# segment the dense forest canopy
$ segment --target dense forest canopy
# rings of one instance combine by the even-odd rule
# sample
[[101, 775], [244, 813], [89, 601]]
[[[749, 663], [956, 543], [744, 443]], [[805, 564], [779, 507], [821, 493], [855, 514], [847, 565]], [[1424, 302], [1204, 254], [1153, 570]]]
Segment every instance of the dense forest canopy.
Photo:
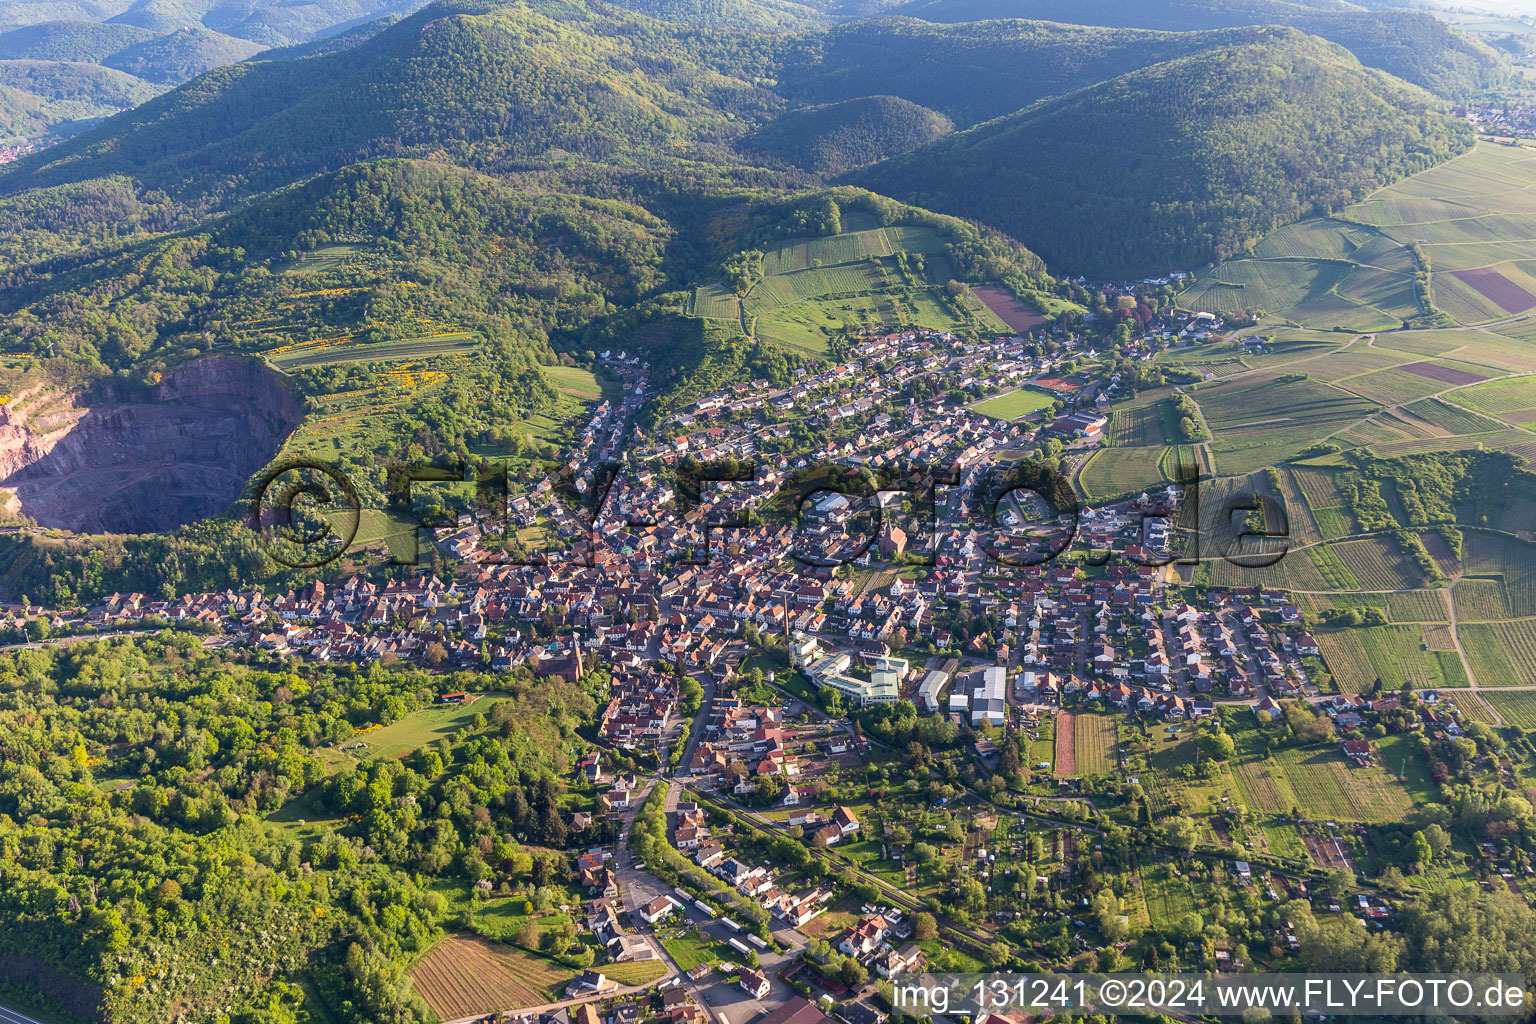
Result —
[[1270, 0], [910, 0], [887, 12], [937, 22], [965, 22], [1001, 18], [1030, 18], [1079, 24], [1183, 31], [1256, 25], [1287, 25], [1348, 47], [1365, 65], [1379, 68], [1442, 95], [1466, 98], [1504, 83], [1510, 74], [1507, 65], [1490, 46], [1455, 31], [1428, 12], [1403, 10], [1369, 11], [1349, 2]]
[[789, 111], [743, 141], [743, 148], [772, 160], [783, 161], [817, 174], [836, 175], [921, 148], [953, 129], [953, 122], [942, 114], [894, 96], [874, 96]]
[[922, 205], [988, 221], [1029, 242], [1058, 270], [1098, 277], [1139, 276], [1231, 255], [1268, 230], [1316, 210], [1338, 209], [1387, 181], [1423, 169], [1471, 146], [1471, 131], [1443, 117], [1431, 95], [1361, 65], [1341, 48], [1290, 29], [1265, 29], [1247, 44], [1225, 46], [1144, 69], [945, 138], [923, 150], [859, 173], [860, 184]]

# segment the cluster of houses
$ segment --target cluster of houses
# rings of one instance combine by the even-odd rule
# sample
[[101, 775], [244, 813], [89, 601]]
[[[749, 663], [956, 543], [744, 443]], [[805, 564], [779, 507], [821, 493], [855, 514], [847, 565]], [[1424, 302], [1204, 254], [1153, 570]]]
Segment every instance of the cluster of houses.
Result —
[[840, 936], [835, 945], [836, 950], [873, 969], [880, 977], [888, 979], [899, 974], [918, 970], [923, 960], [923, 953], [915, 944], [907, 942], [897, 947], [896, 941], [911, 936], [911, 927], [901, 920], [900, 910], [876, 911], [866, 907], [866, 914]]
[[830, 887], [820, 886], [797, 894], [781, 890], [767, 867], [749, 865], [737, 858], [728, 856], [722, 844], [712, 841], [700, 845], [693, 854], [697, 864], [719, 878], [745, 897], [753, 900], [777, 918], [796, 928], [802, 927], [822, 912], [833, 894]]

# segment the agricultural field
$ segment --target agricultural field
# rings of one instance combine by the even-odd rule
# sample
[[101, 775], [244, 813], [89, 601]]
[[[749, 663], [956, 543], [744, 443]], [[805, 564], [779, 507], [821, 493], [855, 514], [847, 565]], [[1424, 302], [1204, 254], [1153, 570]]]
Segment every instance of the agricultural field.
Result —
[[[395, 560], [413, 563], [418, 560], [419, 548], [423, 542], [418, 539], [420, 526], [412, 517], [393, 510], [377, 509], [363, 509], [359, 511], [357, 533], [353, 536], [352, 546], [382, 545]], [[334, 529], [344, 531], [351, 525], [347, 513], [337, 512], [328, 517]]]
[[1297, 808], [1304, 817], [1370, 822], [1397, 820], [1410, 809], [1411, 801], [1401, 782], [1379, 767], [1352, 767], [1337, 748], [1287, 748], [1278, 748], [1270, 758], [1242, 763], [1233, 771], [1243, 796], [1252, 811], [1286, 814]]
[[1113, 407], [1106, 431], [1106, 443], [1116, 446], [1162, 446], [1179, 441], [1182, 436], [1178, 429], [1178, 416], [1171, 402], [1162, 397], [1153, 400]]
[[1511, 617], [1502, 578], [1482, 578], [1464, 577], [1452, 586], [1452, 595], [1458, 618], [1461, 622], [1496, 620]]
[[[1480, 699], [1496, 712], [1504, 723], [1526, 729], [1536, 728], [1536, 691], [1511, 691], [1481, 694]], [[1469, 694], [1457, 694], [1456, 699], [1460, 704]]]
[[1445, 622], [1449, 615], [1441, 590], [1413, 590], [1403, 592], [1383, 593], [1296, 594], [1297, 603], [1307, 612], [1315, 614], [1329, 608], [1347, 609], [1372, 607], [1382, 609], [1392, 622]]
[[1222, 264], [1192, 284], [1179, 298], [1186, 307], [1216, 311], [1259, 310], [1305, 326], [1363, 331], [1390, 329], [1421, 314], [1412, 281], [1418, 263], [1409, 246], [1420, 243], [1431, 267], [1430, 298], [1443, 313], [1465, 325], [1498, 320], [1536, 308], [1536, 215], [1528, 192], [1536, 183], [1536, 152], [1531, 147], [1480, 143], [1469, 153], [1391, 185], [1331, 217], [1314, 218], [1276, 229], [1245, 253]]
[[1118, 763], [1116, 757], [1116, 719], [1111, 716], [1091, 714], [1078, 714], [1074, 721], [1076, 773], [1082, 776], [1111, 774], [1116, 771]]
[[1082, 466], [1077, 477], [1079, 488], [1088, 500], [1102, 501], [1115, 496], [1131, 494], [1162, 485], [1167, 482], [1162, 464], [1164, 453], [1172, 449], [1138, 448], [1102, 448], [1096, 450]]
[[1239, 475], [1278, 464], [1328, 436], [1342, 430], [1381, 408], [1376, 403], [1307, 377], [1261, 375], [1235, 383], [1219, 383], [1199, 387], [1192, 396], [1201, 409], [1212, 434], [1210, 446], [1221, 474]]
[[476, 936], [450, 936], [433, 948], [407, 973], [414, 989], [441, 1020], [448, 1020], [515, 1007], [540, 1005], [562, 999], [564, 987], [574, 975], [572, 971], [543, 958]]
[[[1423, 633], [1419, 626], [1406, 623], [1364, 628], [1320, 629], [1314, 632], [1323, 658], [1344, 693], [1366, 692], [1378, 677], [1387, 689], [1399, 689], [1406, 680], [1419, 689], [1468, 685], [1459, 657], [1454, 652], [1423, 650]], [[1462, 640], [1471, 648], [1463, 627]]]
[[1504, 616], [1480, 616], [1485, 617], [1520, 617], [1536, 615], [1536, 544], [1500, 534], [1479, 530], [1465, 530], [1463, 545], [1466, 574], [1461, 583], [1478, 580], [1496, 581], [1499, 585], [1507, 611]]
[[945, 252], [945, 243], [942, 237], [931, 228], [914, 226], [896, 226], [845, 232], [841, 234], [789, 242], [764, 252], [763, 271], [765, 276], [781, 275], [822, 266], [849, 263], [869, 258], [889, 257], [900, 251], [925, 254], [940, 254]]
[[1054, 398], [1043, 393], [1026, 388], [1022, 388], [976, 404], [973, 408], [984, 415], [997, 419], [1010, 420], [1017, 419], [1050, 408], [1055, 402]]
[[1237, 258], [1223, 263], [1201, 277], [1178, 297], [1181, 307], [1218, 313], [1238, 311], [1265, 311], [1302, 327], [1345, 327], [1356, 330], [1384, 330], [1399, 327], [1403, 320], [1418, 313], [1411, 272], [1362, 266], [1344, 258], [1279, 257], [1272, 259]]
[[1447, 397], [1457, 405], [1515, 424], [1536, 424], [1536, 375], [1488, 381], [1458, 390]]
[[1536, 619], [1518, 619], [1496, 622], [1471, 622], [1459, 625], [1459, 634], [1472, 671], [1481, 687], [1495, 687], [1528, 685], [1536, 681]]
[[1409, 404], [1402, 411], [1419, 421], [1435, 428], [1443, 435], [1484, 433], [1503, 429], [1503, 424], [1466, 408], [1454, 405], [1442, 398], [1431, 398]]
[[1425, 580], [1416, 565], [1405, 556], [1395, 538], [1379, 536], [1333, 543], [1327, 546], [1358, 584], [1354, 589], [1386, 591], [1421, 587]]
[[[1451, 699], [1460, 710], [1474, 721], [1495, 725], [1503, 724], [1500, 713], [1493, 708], [1487, 698], [1493, 696], [1500, 698], [1521, 698], [1525, 696], [1524, 691], [1503, 692], [1492, 694], [1482, 694], [1468, 690], [1451, 694]], [[1532, 724], [1536, 727], [1536, 706], [1532, 707]]]
[[1330, 590], [1338, 591], [1362, 589], [1360, 584], [1330, 545], [1321, 545], [1307, 549], [1306, 553]]
[[1377, 370], [1356, 376], [1344, 378], [1334, 382], [1338, 386], [1385, 405], [1405, 404], [1445, 390], [1446, 384], [1417, 373], [1397, 367]]

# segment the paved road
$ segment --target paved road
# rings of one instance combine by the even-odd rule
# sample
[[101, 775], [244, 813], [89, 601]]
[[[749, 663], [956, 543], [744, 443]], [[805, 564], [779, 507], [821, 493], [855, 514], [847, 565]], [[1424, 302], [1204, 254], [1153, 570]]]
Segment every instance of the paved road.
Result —
[[693, 720], [688, 740], [676, 771], [676, 775], [683, 776], [691, 775], [691, 763], [696, 749], [704, 733], [716, 694], [716, 686], [712, 676], [706, 674], [702, 679], [694, 677], [701, 685], [704, 695], [701, 705]]
[[0, 1024], [41, 1024], [37, 1019], [0, 1005]]

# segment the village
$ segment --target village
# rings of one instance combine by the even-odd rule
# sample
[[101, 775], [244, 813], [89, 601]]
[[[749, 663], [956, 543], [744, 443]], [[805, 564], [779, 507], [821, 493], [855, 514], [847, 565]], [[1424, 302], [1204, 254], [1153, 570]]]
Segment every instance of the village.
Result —
[[[604, 952], [551, 1007], [466, 1017], [557, 1024], [631, 1024], [642, 1017], [677, 1024], [883, 1024], [879, 981], [918, 970], [984, 966], [1019, 922], [1020, 895], [1049, 890], [1060, 907], [1038, 920], [1037, 954], [1053, 963], [1089, 949], [1082, 930], [1096, 913], [1071, 901], [1085, 865], [1109, 858], [1102, 801], [1133, 803], [1150, 758], [1129, 751], [1183, 742], [1183, 729], [1305, 730], [1288, 717], [1329, 722], [1342, 763], [1373, 771], [1384, 722], [1443, 746], [1466, 734], [1459, 710], [1436, 694], [1340, 694], [1317, 682], [1326, 669], [1302, 611], [1282, 589], [1186, 586], [1169, 577], [1188, 494], [1180, 483], [1071, 513], [1055, 506], [1046, 485], [988, 500], [988, 467], [1041, 455], [1067, 459], [1098, 444], [1121, 382], [1029, 354], [1019, 337], [969, 345], [941, 335], [911, 331], [869, 339], [839, 365], [798, 373], [793, 387], [739, 383], [641, 430], [650, 374], [633, 356], [604, 353], [626, 385], [626, 398], [597, 407], [558, 474], [497, 510], [467, 509], [434, 542], [456, 569], [320, 580], [272, 597], [252, 588], [166, 598], [121, 593], [84, 612], [24, 611], [58, 634], [109, 634], [167, 626], [203, 632], [205, 645], [315, 663], [405, 665], [587, 682], [599, 671], [608, 689], [581, 772], [596, 800], [569, 820], [577, 834], [609, 820], [620, 840], [579, 853], [571, 885], [585, 900], [581, 926]], [[1220, 842], [1243, 822], [1212, 806], [1210, 872], [1260, 899], [1339, 914], [1345, 887], [1324, 882], [1319, 865], [1353, 871], [1360, 840], [1345, 827], [1297, 814], [1294, 826], [1310, 862]], [[839, 481], [912, 465], [950, 484], [914, 515], [910, 491], [838, 492]], [[903, 797], [870, 800], [902, 747], [878, 738], [883, 715], [924, 718]], [[672, 509], [689, 467], [725, 459], [763, 467], [746, 479], [718, 481], [680, 516]], [[1043, 400], [1035, 415], [997, 420], [972, 407], [1027, 386]], [[1078, 719], [1108, 722], [1117, 759], [1073, 751]], [[617, 982], [603, 967], [655, 961], [667, 972], [649, 986]], [[1372, 892], [1350, 909], [1374, 928], [1389, 920], [1391, 900]], [[605, 462], [619, 460], [617, 477], [596, 514], [571, 497], [601, 490]], [[803, 471], [820, 472], [798, 507], [775, 497]], [[532, 528], [545, 547], [510, 558], [505, 538]], [[1209, 949], [1213, 968], [1242, 967], [1241, 944]], [[1296, 928], [1276, 930], [1278, 955], [1299, 948]], [[1096, 927], [1111, 939], [1122, 915], [1104, 913]], [[353, 758], [369, 756], [366, 734], [346, 744]], [[793, 451], [804, 432], [823, 441], [817, 451]], [[475, 700], [453, 690], [439, 704]]]

